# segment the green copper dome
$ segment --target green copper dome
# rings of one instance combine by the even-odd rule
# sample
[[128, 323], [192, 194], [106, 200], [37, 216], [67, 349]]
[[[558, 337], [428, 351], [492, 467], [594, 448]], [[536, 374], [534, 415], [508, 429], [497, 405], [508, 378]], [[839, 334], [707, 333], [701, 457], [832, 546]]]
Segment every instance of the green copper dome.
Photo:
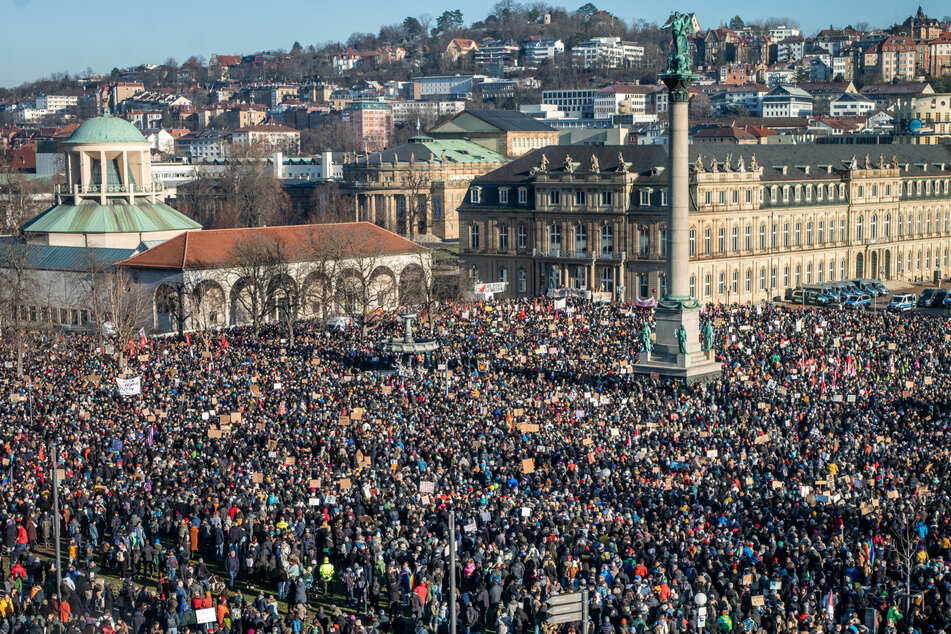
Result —
[[123, 119], [113, 116], [107, 111], [101, 116], [89, 119], [82, 123], [64, 143], [71, 144], [127, 143], [147, 143], [147, 141], [138, 129], [131, 123]]

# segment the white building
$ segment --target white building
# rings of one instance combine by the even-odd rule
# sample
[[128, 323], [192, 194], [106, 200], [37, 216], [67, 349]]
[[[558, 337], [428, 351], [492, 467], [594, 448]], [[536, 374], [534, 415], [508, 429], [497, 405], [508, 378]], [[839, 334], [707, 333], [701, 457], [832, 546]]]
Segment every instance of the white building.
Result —
[[596, 90], [593, 100], [594, 119], [610, 119], [615, 115], [634, 115], [633, 121], [645, 121], [652, 120], [653, 116], [665, 112], [667, 108], [667, 92], [664, 87], [656, 85], [631, 85], [617, 84]]
[[300, 132], [287, 126], [270, 124], [260, 124], [238, 129], [230, 134], [232, 143], [244, 145], [255, 145], [259, 144], [276, 149], [281, 149], [295, 155], [300, 152]]
[[36, 108], [39, 110], [45, 110], [50, 113], [54, 112], [58, 112], [78, 105], [79, 96], [63, 95], [41, 95], [36, 97]]
[[438, 101], [394, 101], [390, 103], [392, 114], [393, 125], [415, 124], [418, 119], [422, 122], [433, 121], [440, 118], [453, 115], [464, 110], [466, 101], [461, 100], [442, 100]]
[[813, 98], [809, 93], [795, 86], [777, 86], [768, 93], [762, 100], [762, 117], [807, 117], [813, 115]]
[[780, 25], [768, 31], [768, 35], [771, 40], [778, 41], [791, 37], [797, 37], [801, 36], [801, 30], [785, 25]]
[[[152, 329], [159, 331], [173, 331], [178, 325], [176, 315], [187, 315], [182, 329], [206, 329], [282, 320], [292, 303], [299, 306], [297, 318], [311, 318], [338, 314], [359, 317], [379, 308], [387, 309], [424, 303], [431, 274], [431, 258], [429, 250], [373, 224], [361, 222], [194, 231], [189, 231], [120, 262], [153, 299]], [[278, 270], [264, 271], [265, 280], [250, 279], [236, 260], [244, 243], [266, 244], [279, 243], [289, 262]], [[251, 306], [257, 307], [261, 314], [250, 315]], [[191, 289], [188, 293], [180, 293], [181, 288]]]
[[553, 58], [557, 55], [564, 54], [565, 50], [565, 46], [562, 40], [530, 40], [523, 43], [522, 47], [525, 65], [536, 65]]
[[413, 80], [415, 97], [421, 99], [439, 97], [454, 99], [469, 99], [475, 86], [486, 78], [484, 75], [453, 75], [449, 76], [432, 76], [420, 77]]
[[566, 90], [547, 90], [542, 92], [542, 103], [546, 105], [553, 105], [570, 117], [580, 118], [585, 117], [593, 117], [594, 111], [594, 96], [596, 91], [592, 89], [570, 89]]
[[175, 143], [175, 138], [167, 131], [163, 129], [155, 129], [145, 131], [146, 140], [151, 144], [153, 151], [165, 154], [170, 154], [174, 153]]
[[193, 132], [180, 137], [175, 142], [175, 153], [186, 157], [213, 158], [225, 157], [230, 155], [230, 146], [225, 142], [221, 132], [213, 129], [207, 129], [199, 132]]
[[635, 43], [622, 41], [619, 37], [596, 37], [577, 45], [571, 50], [573, 61], [584, 68], [601, 67], [608, 68], [629, 67], [639, 62], [644, 57], [644, 48]]

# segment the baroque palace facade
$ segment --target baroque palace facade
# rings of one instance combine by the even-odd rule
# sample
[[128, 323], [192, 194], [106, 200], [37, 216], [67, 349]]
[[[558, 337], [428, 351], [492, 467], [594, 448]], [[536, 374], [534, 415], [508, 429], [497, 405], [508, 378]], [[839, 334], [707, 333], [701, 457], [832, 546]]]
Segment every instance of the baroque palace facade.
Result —
[[[947, 146], [877, 146], [882, 153], [854, 155], [857, 146], [823, 145], [743, 146], [732, 144], [705, 144], [691, 147], [689, 256], [691, 294], [702, 302], [757, 302], [783, 295], [788, 288], [857, 277], [928, 282], [951, 275], [951, 149]], [[559, 287], [610, 292], [627, 300], [663, 295], [666, 288], [667, 230], [667, 152], [662, 146], [553, 146], [532, 152], [473, 181], [459, 209], [461, 253], [472, 278], [484, 282], [507, 282], [508, 297], [531, 297]]]

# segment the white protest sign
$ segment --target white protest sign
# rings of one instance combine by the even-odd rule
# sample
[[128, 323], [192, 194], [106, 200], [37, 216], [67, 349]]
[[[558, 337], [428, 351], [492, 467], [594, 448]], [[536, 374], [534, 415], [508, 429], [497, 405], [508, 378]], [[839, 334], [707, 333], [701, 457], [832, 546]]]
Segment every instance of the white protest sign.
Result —
[[116, 382], [118, 389], [120, 395], [125, 396], [141, 395], [141, 376], [136, 376], [128, 379], [116, 377]]

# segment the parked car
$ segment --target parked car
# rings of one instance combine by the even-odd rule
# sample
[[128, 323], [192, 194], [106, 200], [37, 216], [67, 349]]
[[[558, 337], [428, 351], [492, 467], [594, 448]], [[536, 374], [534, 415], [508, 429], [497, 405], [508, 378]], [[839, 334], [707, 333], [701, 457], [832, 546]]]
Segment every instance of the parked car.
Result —
[[860, 294], [858, 295], [852, 296], [843, 303], [846, 307], [855, 309], [871, 305], [871, 296], [867, 294]]
[[850, 282], [861, 291], [873, 296], [874, 297], [886, 295], [888, 292], [887, 288], [882, 284], [876, 280], [866, 279], [854, 279]]
[[897, 294], [892, 297], [887, 306], [887, 310], [894, 312], [902, 312], [914, 309], [916, 305], [917, 299], [916, 295], [912, 293], [905, 294]]
[[947, 290], [936, 288], [928, 288], [923, 291], [918, 299], [917, 304], [918, 307], [941, 307], [947, 295]]
[[820, 288], [813, 287], [805, 289], [806, 292], [805, 303], [821, 306], [828, 305], [834, 301], [828, 293], [825, 290]]
[[945, 296], [943, 300], [942, 305], [945, 307], [951, 307], [951, 292], [946, 291], [947, 294]]

